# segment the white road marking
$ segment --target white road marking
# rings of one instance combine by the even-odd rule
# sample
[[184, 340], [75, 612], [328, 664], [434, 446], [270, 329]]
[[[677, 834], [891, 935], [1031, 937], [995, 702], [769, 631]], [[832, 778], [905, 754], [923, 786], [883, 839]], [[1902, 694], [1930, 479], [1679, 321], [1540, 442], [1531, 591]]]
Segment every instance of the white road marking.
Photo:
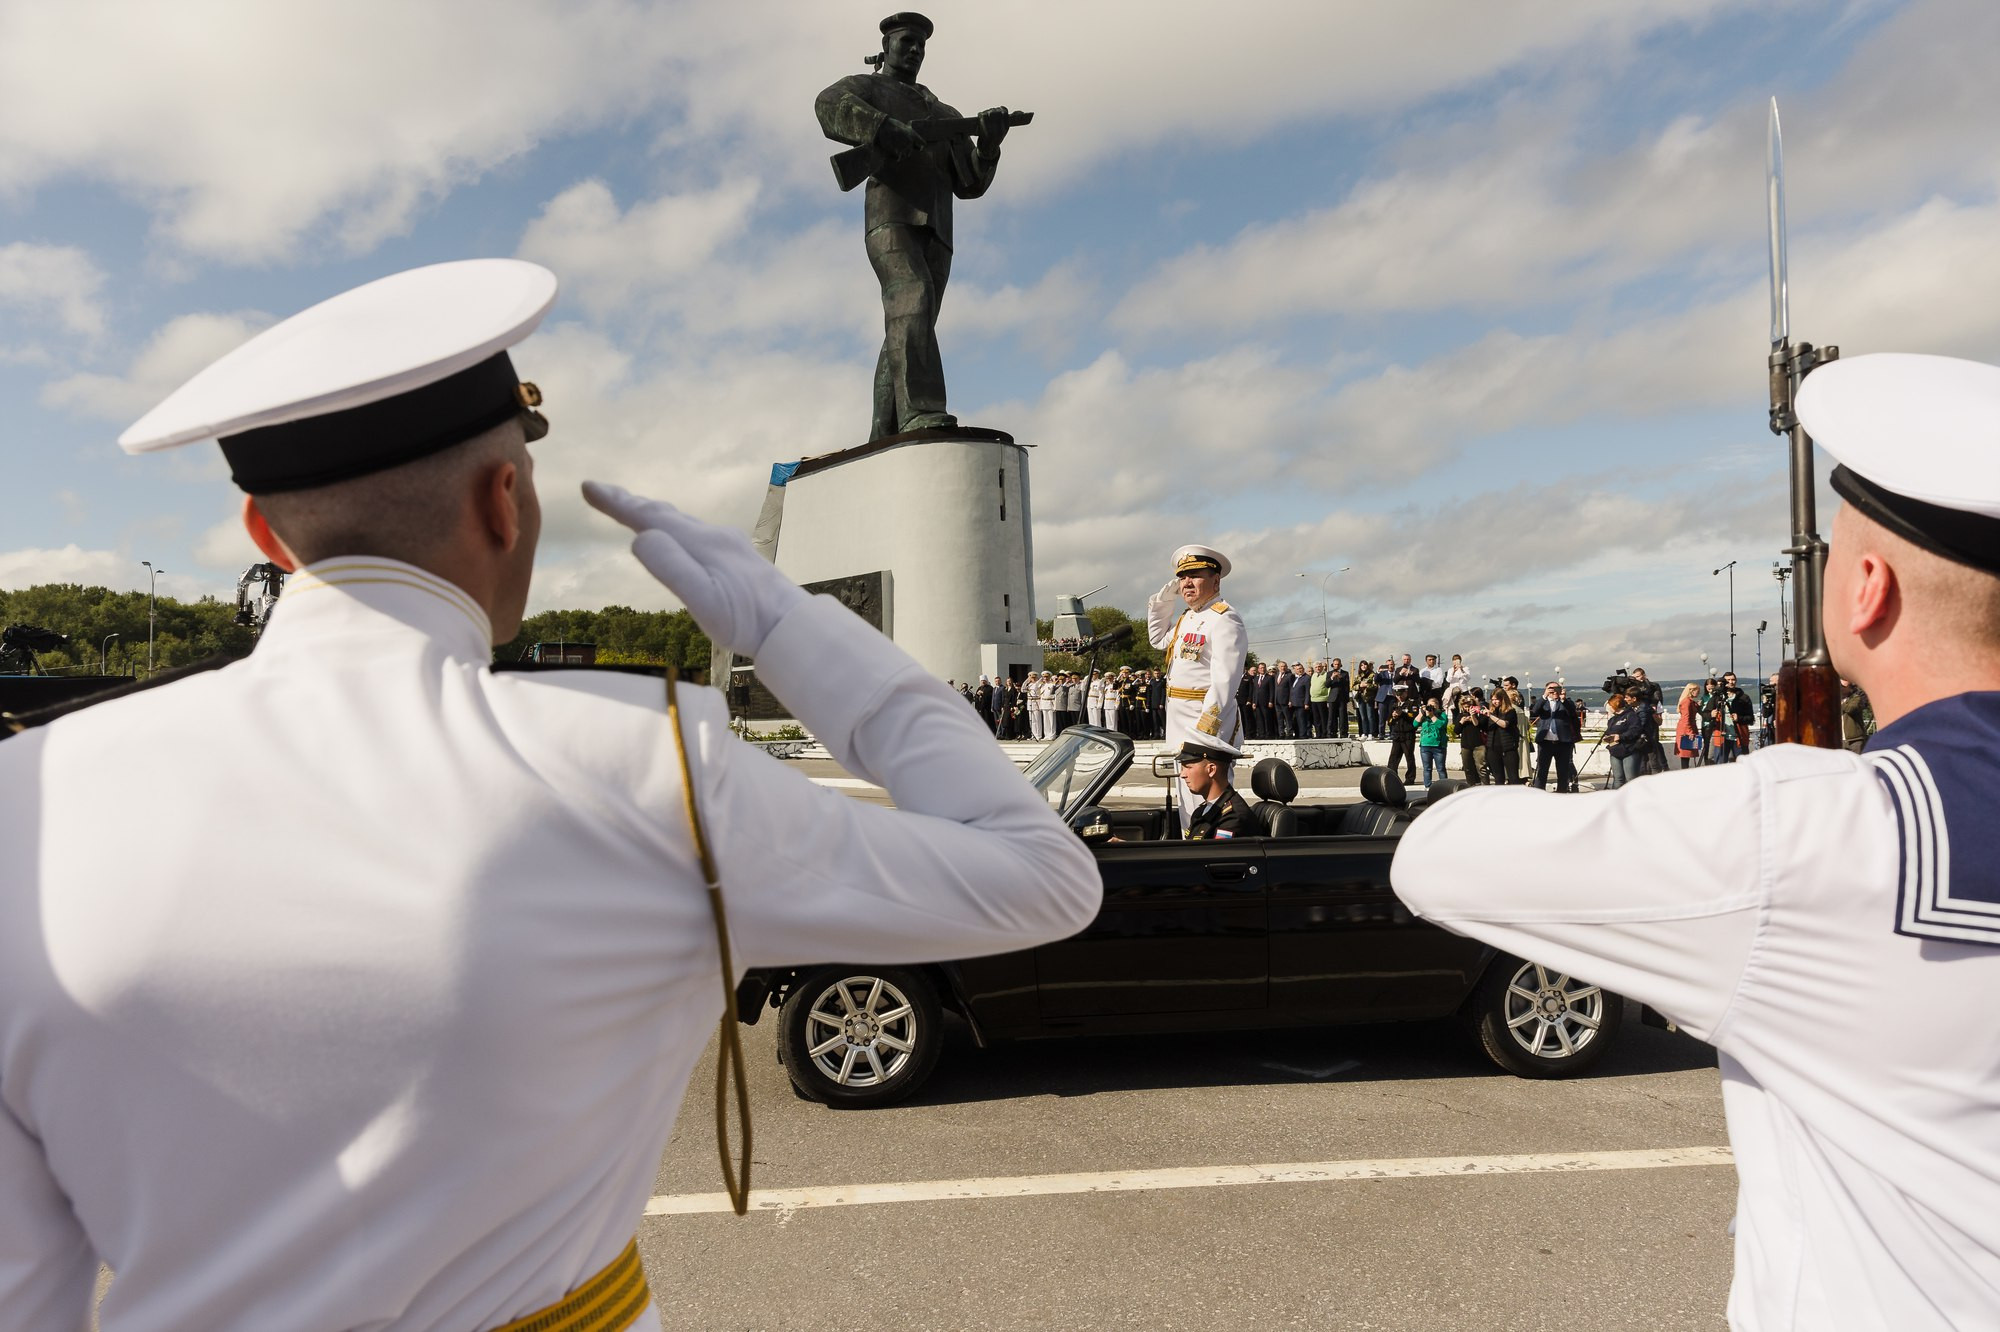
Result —
[[[801, 1209], [877, 1204], [1176, 1189], [1283, 1183], [1333, 1183], [1393, 1179], [1534, 1173], [1568, 1173], [1733, 1165], [1733, 1156], [1726, 1145], [1573, 1153], [1384, 1159], [1098, 1172], [826, 1186], [802, 1189], [754, 1191], [749, 1204], [752, 1210], [778, 1212], [782, 1219]], [[647, 1216], [727, 1213], [733, 1209], [726, 1193], [655, 1195], [644, 1208]]]

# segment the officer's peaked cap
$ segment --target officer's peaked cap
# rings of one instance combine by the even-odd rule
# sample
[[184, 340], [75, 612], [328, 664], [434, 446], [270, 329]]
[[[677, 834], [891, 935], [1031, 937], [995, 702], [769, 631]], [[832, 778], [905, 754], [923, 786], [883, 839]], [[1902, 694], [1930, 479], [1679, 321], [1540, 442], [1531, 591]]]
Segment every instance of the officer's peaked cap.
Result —
[[1189, 740], [1183, 743], [1177, 755], [1177, 761], [1186, 762], [1206, 760], [1226, 765], [1241, 755], [1240, 749], [1217, 739], [1202, 741]]
[[1231, 570], [1231, 564], [1227, 557], [1211, 547], [1198, 544], [1189, 544], [1181, 547], [1173, 553], [1173, 568], [1176, 576], [1206, 570], [1214, 571], [1221, 576], [1227, 576]]

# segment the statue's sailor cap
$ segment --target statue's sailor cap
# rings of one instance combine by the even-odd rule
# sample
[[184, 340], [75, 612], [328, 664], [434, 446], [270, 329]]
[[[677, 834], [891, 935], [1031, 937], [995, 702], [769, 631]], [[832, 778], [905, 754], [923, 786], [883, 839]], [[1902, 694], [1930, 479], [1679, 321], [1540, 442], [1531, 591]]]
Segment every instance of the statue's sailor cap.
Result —
[[905, 11], [890, 15], [880, 22], [880, 30], [884, 36], [899, 29], [908, 28], [919, 30], [927, 41], [934, 34], [934, 26], [931, 20], [920, 13]]
[[1838, 464], [1829, 479], [1834, 489], [1860, 512], [1922, 548], [1973, 568], [2000, 574], [2000, 367], [1942, 356], [1884, 353], [1838, 359], [1810, 372], [1796, 397], [1798, 414], [1808, 433]]
[[1185, 763], [1207, 760], [1226, 766], [1242, 754], [1240, 749], [1216, 738], [1210, 738], [1201, 741], [1189, 740], [1183, 743], [1176, 756], [1177, 762]]
[[1227, 557], [1210, 547], [1197, 544], [1189, 544], [1181, 547], [1173, 553], [1173, 570], [1176, 576], [1206, 570], [1214, 571], [1220, 576], [1227, 576], [1231, 570], [1231, 564]]
[[146, 453], [211, 438], [219, 440], [237, 485], [253, 495], [298, 490], [361, 476], [434, 454], [518, 416], [531, 441], [548, 433], [536, 386], [519, 381], [506, 350], [533, 332], [556, 298], [555, 275], [537, 265], [505, 258], [442, 263], [385, 277], [331, 298], [269, 328], [201, 371], [126, 431], [118, 442], [129, 453]]

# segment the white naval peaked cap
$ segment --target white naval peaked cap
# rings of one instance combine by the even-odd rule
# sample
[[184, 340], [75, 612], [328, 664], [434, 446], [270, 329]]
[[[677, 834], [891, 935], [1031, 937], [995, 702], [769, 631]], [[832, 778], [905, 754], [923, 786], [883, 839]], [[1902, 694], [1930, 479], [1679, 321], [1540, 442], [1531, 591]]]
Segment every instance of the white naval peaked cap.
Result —
[[1215, 565], [1219, 576], [1228, 577], [1232, 567], [1228, 558], [1208, 545], [1188, 544], [1177, 549], [1172, 558], [1174, 572], [1177, 576], [1191, 568], [1197, 568], [1205, 563]]
[[118, 444], [129, 453], [147, 453], [211, 438], [220, 440], [238, 485], [253, 494], [305, 488], [378, 471], [440, 451], [522, 414], [532, 440], [546, 433], [547, 423], [533, 409], [541, 401], [539, 390], [517, 378], [505, 350], [529, 335], [554, 303], [558, 282], [541, 266], [512, 259], [477, 259], [438, 264], [394, 274], [334, 296], [269, 328], [199, 372], [122, 434]]
[[1829, 479], [1834, 489], [1861, 512], [1926, 550], [1974, 567], [2000, 574], [2000, 366], [1935, 355], [1877, 353], [1836, 360], [1811, 371], [1799, 389], [1796, 410], [1809, 435], [1839, 463]]

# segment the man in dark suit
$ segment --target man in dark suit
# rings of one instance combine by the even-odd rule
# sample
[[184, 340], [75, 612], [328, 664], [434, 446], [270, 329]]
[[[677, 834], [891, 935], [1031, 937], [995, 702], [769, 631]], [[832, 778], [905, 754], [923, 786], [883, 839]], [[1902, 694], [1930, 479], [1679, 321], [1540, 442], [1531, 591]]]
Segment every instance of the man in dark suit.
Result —
[[1257, 716], [1253, 695], [1255, 675], [1262, 668], [1251, 665], [1245, 669], [1238, 682], [1238, 699], [1239, 715], [1243, 720], [1245, 740], [1259, 738]]
[[1347, 711], [1351, 686], [1351, 677], [1340, 659], [1332, 659], [1328, 675], [1330, 735], [1339, 738], [1346, 738], [1348, 734], [1348, 722]]
[[1288, 699], [1290, 724], [1293, 739], [1306, 739], [1311, 733], [1309, 720], [1311, 676], [1302, 662], [1292, 676]]
[[1273, 680], [1263, 663], [1259, 663], [1253, 668], [1252, 687], [1252, 711], [1248, 722], [1254, 727], [1253, 736], [1257, 739], [1271, 739], [1270, 718]]
[[1277, 671], [1273, 683], [1272, 697], [1273, 711], [1273, 734], [1279, 738], [1292, 738], [1290, 702], [1294, 675], [1288, 663], [1281, 661], [1277, 665]]
[[1552, 762], [1556, 768], [1558, 792], [1575, 792], [1577, 776], [1574, 763], [1574, 748], [1580, 736], [1581, 719], [1575, 704], [1567, 698], [1564, 685], [1552, 680], [1545, 685], [1544, 694], [1531, 705], [1530, 714], [1534, 721], [1537, 756], [1534, 786], [1546, 790], [1548, 770]]

